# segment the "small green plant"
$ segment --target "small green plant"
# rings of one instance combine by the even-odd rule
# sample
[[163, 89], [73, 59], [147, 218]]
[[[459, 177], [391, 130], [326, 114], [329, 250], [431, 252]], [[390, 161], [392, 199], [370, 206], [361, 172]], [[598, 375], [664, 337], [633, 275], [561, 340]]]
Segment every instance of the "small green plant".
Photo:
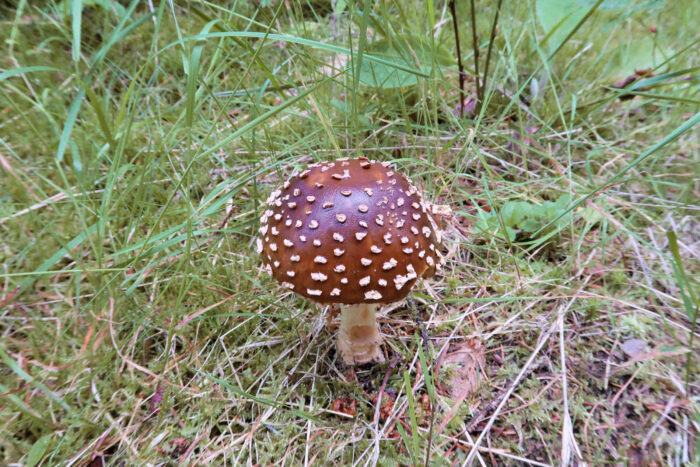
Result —
[[[555, 201], [546, 201], [541, 204], [535, 204], [525, 201], [507, 201], [500, 210], [493, 209], [489, 211], [479, 208], [477, 212], [477, 221], [474, 228], [481, 234], [491, 236], [507, 237], [509, 241], [514, 241], [520, 233], [522, 237], [531, 238], [548, 233], [552, 230], [557, 228], [566, 220], [567, 216], [560, 217], [571, 203], [571, 198], [570, 194], [563, 194]], [[540, 230], [556, 218], [560, 218], [556, 223], [543, 230]]]

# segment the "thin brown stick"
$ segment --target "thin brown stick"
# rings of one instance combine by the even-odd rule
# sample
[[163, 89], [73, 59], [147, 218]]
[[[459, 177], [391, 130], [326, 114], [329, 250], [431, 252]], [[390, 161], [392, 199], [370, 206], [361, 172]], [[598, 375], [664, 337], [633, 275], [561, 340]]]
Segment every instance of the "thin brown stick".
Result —
[[378, 426], [382, 401], [387, 382], [391, 374], [398, 363], [397, 359], [390, 361], [381, 386], [378, 393], [377, 400], [374, 417], [374, 424]]
[[226, 214], [225, 218], [224, 219], [220, 224], [217, 229], [219, 231], [223, 230], [234, 213], [234, 209], [232, 207]]
[[482, 91], [480, 83], [479, 64], [479, 47], [477, 39], [476, 29], [475, 6], [475, 0], [470, 0], [471, 12], [472, 34], [474, 58], [476, 82], [477, 103], [476, 106], [475, 113], [479, 113], [481, 105], [483, 98]]
[[459, 76], [460, 102], [459, 108], [460, 110], [460, 118], [464, 118], [464, 107], [466, 98], [465, 89], [464, 91], [465, 75], [461, 54], [458, 24], [456, 13], [455, 0], [451, 0], [449, 3], [453, 22], [453, 27], [455, 36]]
[[495, 38], [497, 25], [499, 20], [499, 16], [502, 3], [502, 0], [499, 0], [498, 2], [496, 11], [492, 25], [489, 42], [486, 59], [483, 78], [483, 83], [484, 87], [486, 86], [489, 68], [492, 53], [492, 49]]

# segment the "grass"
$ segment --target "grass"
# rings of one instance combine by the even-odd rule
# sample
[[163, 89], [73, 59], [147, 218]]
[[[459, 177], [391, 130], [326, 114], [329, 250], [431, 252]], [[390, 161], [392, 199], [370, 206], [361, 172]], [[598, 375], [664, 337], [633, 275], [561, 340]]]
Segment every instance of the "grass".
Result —
[[[578, 2], [574, 10], [557, 11], [552, 1], [504, 2], [491, 44], [495, 1], [473, 5], [481, 69], [491, 48], [489, 71], [478, 113], [460, 115], [458, 64], [449, 1], [327, 2], [308, 0], [244, 2], [21, 2], [0, 6], [0, 405], [0, 464], [9, 465], [269, 464], [559, 465], [564, 463], [690, 465], [700, 460], [700, 392], [697, 325], [700, 290], [700, 187], [698, 2], [634, 2], [634, 8], [611, 9], [613, 2]], [[282, 290], [263, 273], [253, 250], [261, 203], [291, 172], [311, 161], [362, 154], [394, 163], [421, 186], [429, 199], [452, 206], [455, 215], [445, 225], [448, 266], [441, 275], [420, 284], [406, 302], [389, 306], [380, 313], [388, 364], [349, 370], [335, 352], [332, 312]], [[468, 99], [476, 90], [470, 2], [455, 2]], [[623, 91], [613, 84], [647, 66], [652, 69]]]

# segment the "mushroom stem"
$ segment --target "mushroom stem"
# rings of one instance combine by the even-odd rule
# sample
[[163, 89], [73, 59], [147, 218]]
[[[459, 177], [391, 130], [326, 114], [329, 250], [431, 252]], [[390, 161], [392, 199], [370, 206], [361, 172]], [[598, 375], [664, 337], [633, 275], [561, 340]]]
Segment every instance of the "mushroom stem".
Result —
[[337, 344], [345, 364], [350, 365], [361, 364], [371, 362], [383, 362], [384, 358], [380, 347], [382, 339], [378, 331], [378, 324], [376, 318], [377, 305], [363, 303], [355, 305], [341, 305], [341, 320]]

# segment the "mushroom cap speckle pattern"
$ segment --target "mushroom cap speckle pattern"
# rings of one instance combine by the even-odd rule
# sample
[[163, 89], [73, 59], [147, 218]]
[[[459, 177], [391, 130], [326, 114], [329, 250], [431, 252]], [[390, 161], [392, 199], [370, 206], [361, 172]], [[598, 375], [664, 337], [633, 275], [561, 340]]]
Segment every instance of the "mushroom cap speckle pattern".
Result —
[[358, 158], [316, 163], [303, 172], [294, 176], [271, 194], [261, 218], [260, 236], [256, 242], [266, 270], [285, 287], [316, 302], [349, 304], [368, 303], [388, 303], [404, 299], [419, 276], [431, 277], [444, 263], [441, 248], [441, 232], [421, 194], [404, 175], [397, 173], [389, 164]]

